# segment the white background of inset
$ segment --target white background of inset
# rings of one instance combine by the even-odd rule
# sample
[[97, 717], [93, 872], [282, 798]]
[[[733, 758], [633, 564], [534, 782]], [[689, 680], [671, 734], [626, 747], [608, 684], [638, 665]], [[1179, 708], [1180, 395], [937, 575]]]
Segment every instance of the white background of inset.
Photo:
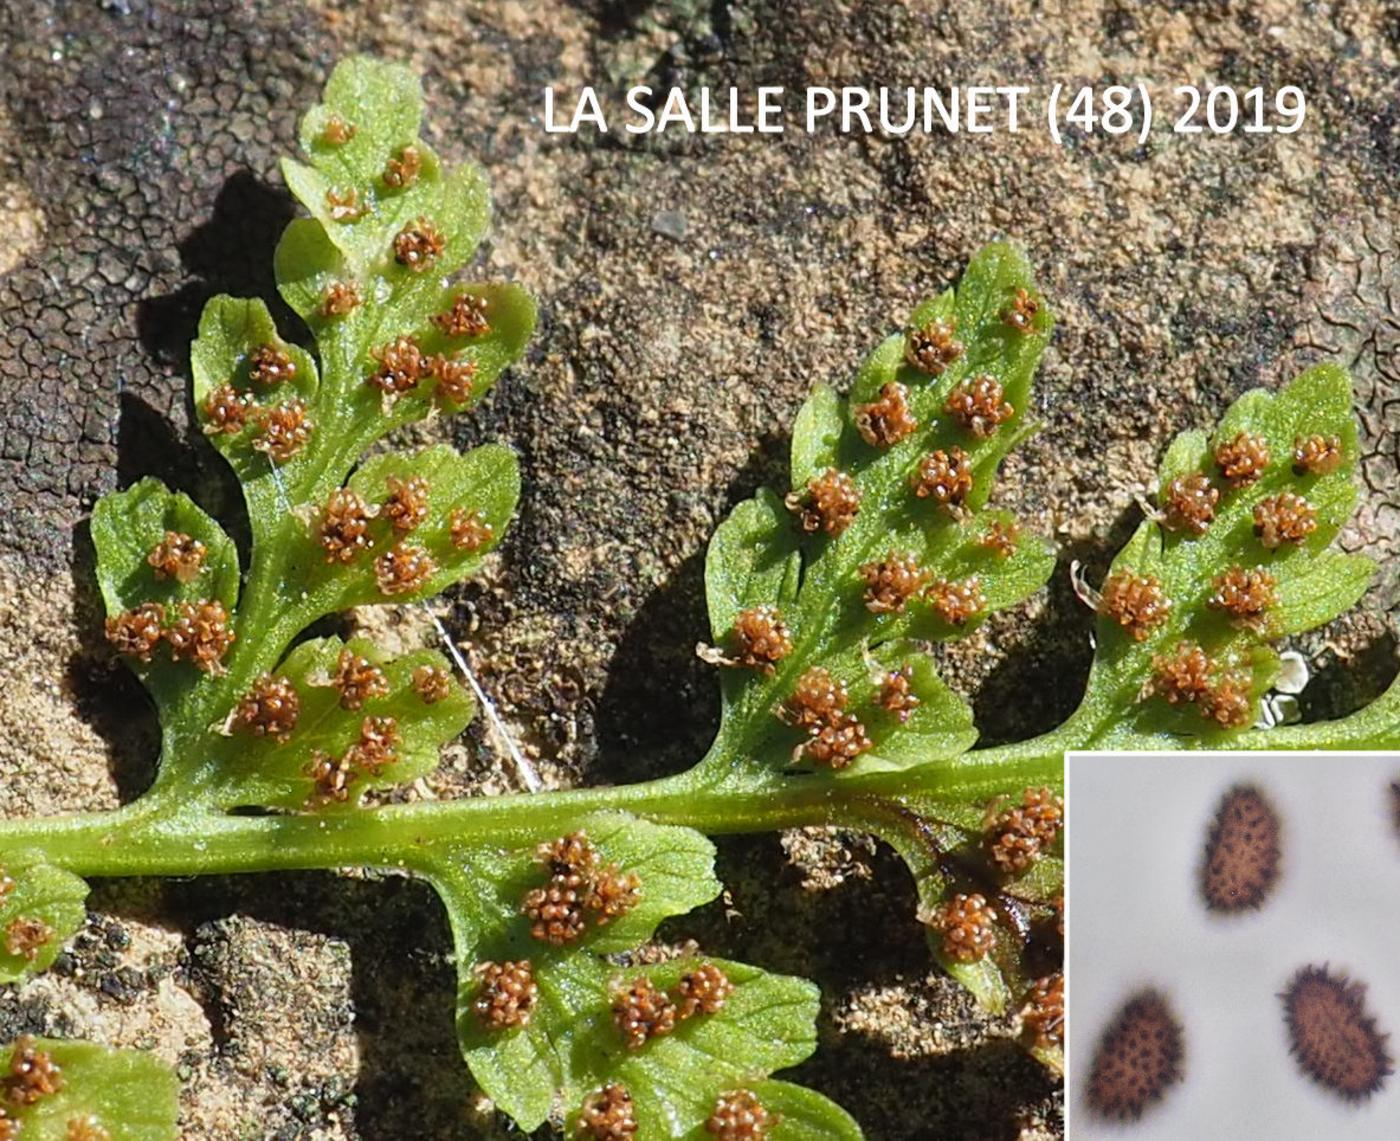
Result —
[[[1390, 782], [1400, 779], [1400, 754], [1196, 754], [1072, 754], [1068, 759], [1067, 893], [1069, 925], [1068, 1109], [1072, 1140], [1112, 1137], [1124, 1141], [1269, 1139], [1273, 1141], [1396, 1141], [1400, 1136], [1400, 1074], [1391, 1075], [1380, 1092], [1358, 1107], [1314, 1085], [1291, 1058], [1279, 994], [1299, 967], [1326, 963], [1367, 984], [1366, 1007], [1391, 1038], [1391, 1055], [1400, 1054], [1400, 841], [1391, 818]], [[1120, 1004], [1135, 991], [1150, 984], [1166, 994], [1185, 1027], [1185, 1078], [1137, 1123], [1110, 1125], [1086, 1111], [1083, 1089], [1097, 1039]], [[1240, 782], [1261, 788], [1282, 818], [1281, 880], [1262, 910], [1235, 916], [1210, 915], [1201, 901], [1197, 881], [1206, 837], [1223, 794]]]

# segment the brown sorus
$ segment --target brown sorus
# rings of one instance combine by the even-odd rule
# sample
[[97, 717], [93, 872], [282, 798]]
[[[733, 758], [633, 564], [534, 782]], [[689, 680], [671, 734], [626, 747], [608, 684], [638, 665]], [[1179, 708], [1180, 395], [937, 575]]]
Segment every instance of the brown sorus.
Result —
[[848, 702], [847, 685], [823, 667], [817, 666], [806, 670], [795, 683], [793, 692], [784, 704], [780, 712], [783, 720], [792, 725], [804, 728], [817, 728], [838, 719]]
[[641, 897], [641, 886], [639, 877], [634, 873], [622, 873], [616, 865], [610, 865], [597, 873], [583, 901], [585, 908], [593, 914], [595, 924], [601, 927], [624, 915], [636, 907]]
[[1007, 559], [1014, 555], [1019, 547], [1020, 529], [1016, 522], [993, 519], [977, 541], [979, 546], [990, 551], [1001, 559]]
[[638, 1128], [632, 1098], [624, 1087], [616, 1083], [612, 1083], [586, 1097], [581, 1109], [578, 1121], [578, 1131], [581, 1136], [596, 1141], [628, 1141], [636, 1136]]
[[1117, 623], [1137, 641], [1145, 640], [1154, 629], [1168, 620], [1172, 602], [1165, 597], [1159, 580], [1149, 575], [1139, 575], [1129, 570], [1119, 570], [1110, 574], [1103, 587], [1099, 612]]
[[320, 137], [322, 142], [329, 146], [340, 147], [355, 137], [357, 130], [356, 125], [345, 120], [337, 115], [332, 115], [327, 120], [322, 129]]
[[297, 373], [295, 364], [290, 356], [284, 349], [272, 344], [263, 344], [254, 349], [248, 359], [248, 377], [252, 383], [265, 387], [271, 387], [294, 379]]
[[937, 616], [945, 623], [955, 626], [962, 626], [985, 610], [986, 602], [978, 576], [959, 581], [941, 580], [928, 587], [927, 596]]
[[326, 554], [326, 562], [349, 563], [361, 552], [374, 546], [369, 531], [369, 525], [374, 513], [364, 499], [356, 492], [347, 488], [340, 488], [331, 492], [322, 511], [318, 531], [318, 539]]
[[1035, 980], [1022, 1011], [1023, 1026], [1031, 1034], [1035, 1047], [1042, 1049], [1062, 1048], [1064, 1041], [1065, 1013], [1064, 998], [1064, 972], [1056, 972], [1048, 976]]
[[888, 382], [882, 386], [876, 400], [866, 403], [853, 405], [851, 409], [854, 423], [865, 442], [873, 447], [888, 448], [909, 437], [919, 427], [909, 408], [907, 388], [898, 382]]
[[486, 521], [481, 511], [469, 511], [458, 506], [452, 510], [449, 516], [449, 533], [451, 542], [454, 548], [469, 552], [474, 552], [491, 542], [494, 536], [494, 528]]
[[264, 673], [256, 679], [251, 689], [241, 700], [237, 708], [236, 720], [239, 725], [257, 736], [271, 736], [281, 743], [287, 741], [296, 727], [300, 711], [300, 698], [297, 690], [287, 678]]
[[149, 553], [147, 562], [155, 571], [158, 578], [173, 578], [182, 583], [190, 583], [199, 574], [207, 556], [207, 548], [202, 542], [182, 532], [166, 531], [162, 539]]
[[331, 684], [339, 691], [339, 703], [341, 708], [352, 711], [360, 710], [367, 700], [389, 694], [389, 686], [383, 671], [366, 658], [347, 647], [341, 650]]
[[719, 1012], [733, 992], [734, 985], [725, 972], [717, 966], [707, 961], [682, 975], [675, 987], [679, 1018], [684, 1020], [701, 1013], [711, 1015]]
[[411, 476], [406, 479], [390, 475], [386, 481], [388, 495], [380, 513], [389, 521], [395, 531], [402, 534], [413, 530], [426, 520], [429, 510], [430, 490], [428, 482], [423, 476]]
[[4, 934], [4, 950], [9, 955], [22, 957], [32, 962], [44, 947], [53, 941], [55, 932], [49, 925], [38, 918], [19, 916], [7, 923]]
[[902, 724], [908, 721], [913, 712], [922, 704], [912, 687], [913, 666], [907, 662], [894, 670], [885, 672], [881, 679], [877, 700], [878, 705], [888, 713], [893, 714]]
[[1325, 475], [1337, 471], [1343, 461], [1342, 442], [1339, 436], [1312, 435], [1295, 439], [1293, 453], [1293, 470], [1296, 475]]
[[248, 397], [238, 392], [231, 384], [223, 383], [212, 389], [206, 397], [203, 407], [205, 422], [204, 431], [209, 434], [238, 434], [246, 427], [252, 407]]
[[945, 955], [959, 962], [975, 962], [985, 957], [995, 945], [995, 926], [988, 902], [983, 895], [957, 893], [940, 905], [933, 913], [931, 925], [942, 933], [942, 948]]
[[389, 159], [382, 174], [382, 180], [389, 188], [400, 189], [411, 187], [417, 180], [422, 170], [422, 155], [418, 148], [410, 144], [401, 148], [396, 155]]
[[421, 273], [435, 263], [445, 250], [446, 239], [434, 224], [424, 217], [420, 217], [397, 234], [393, 243], [396, 262], [415, 273]]
[[1362, 1102], [1379, 1091], [1394, 1067], [1387, 1049], [1388, 1036], [1378, 1030], [1374, 1019], [1365, 1008], [1365, 986], [1323, 966], [1311, 965], [1298, 970], [1281, 995], [1293, 1055], [1304, 1072], [1321, 1087], [1349, 1102]]
[[457, 359], [441, 354], [435, 354], [428, 358], [428, 371], [435, 380], [435, 395], [439, 401], [449, 404], [464, 404], [471, 398], [478, 367], [475, 361]]
[[311, 757], [304, 767], [304, 773], [312, 780], [313, 786], [307, 800], [308, 806], [315, 808], [334, 803], [348, 802], [350, 787], [357, 775], [352, 767], [350, 753], [340, 758], [320, 750], [313, 750]]
[[1169, 1089], [1181, 1079], [1184, 1054], [1184, 1037], [1181, 1025], [1164, 996], [1150, 989], [1134, 995], [1122, 1006], [1102, 1036], [1093, 1057], [1086, 1091], [1089, 1107], [1101, 1117], [1119, 1120], [1135, 1120], [1166, 1095]]
[[178, 604], [171, 625], [163, 631], [174, 661], [190, 660], [202, 671], [210, 673], [222, 673], [222, 660], [229, 648], [236, 640], [236, 634], [229, 626], [229, 615], [221, 601], [206, 599]]
[[1014, 406], [1005, 400], [1003, 385], [992, 375], [981, 375], [963, 380], [950, 393], [944, 405], [944, 412], [965, 430], [980, 438], [987, 438], [994, 434], [999, 426], [1015, 415]]
[[1011, 302], [1001, 313], [1002, 321], [1018, 332], [1024, 334], [1033, 330], [1035, 317], [1039, 311], [1040, 302], [1024, 288], [1017, 288]]
[[865, 582], [864, 602], [867, 609], [873, 613], [902, 613], [909, 602], [925, 588], [930, 578], [929, 572], [921, 567], [913, 554], [900, 554], [892, 551], [882, 560], [863, 564], [858, 570]]
[[576, 875], [591, 877], [597, 866], [597, 852], [585, 832], [580, 830], [537, 845], [535, 860], [548, 869], [552, 875]]
[[818, 727], [809, 730], [810, 738], [799, 747], [796, 754], [799, 759], [804, 758], [822, 766], [837, 769], [846, 768], [862, 755], [874, 747], [863, 723], [853, 714], [846, 713], [839, 716]]
[[1201, 705], [1203, 715], [1222, 729], [1238, 729], [1248, 727], [1254, 720], [1253, 700], [1249, 676], [1237, 670], [1223, 671]]
[[1317, 511], [1305, 498], [1292, 493], [1286, 492], [1265, 499], [1256, 504], [1253, 511], [1255, 533], [1266, 548], [1275, 549], [1286, 543], [1301, 544], [1317, 529]]
[[391, 398], [400, 396], [414, 389], [429, 372], [430, 364], [413, 338], [408, 336], [399, 336], [392, 341], [374, 348], [371, 353], [379, 368], [366, 378], [366, 382]]
[[1199, 644], [1183, 641], [1171, 653], [1155, 655], [1153, 659], [1153, 673], [1149, 686], [1152, 693], [1166, 699], [1170, 704], [1195, 703], [1206, 700], [1211, 692], [1215, 664]]
[[105, 633], [108, 641], [117, 652], [147, 662], [151, 660], [155, 648], [163, 638], [166, 615], [165, 607], [159, 603], [149, 602], [105, 619]]
[[29, 1106], [62, 1090], [65, 1084], [61, 1069], [48, 1052], [39, 1048], [33, 1036], [26, 1034], [16, 1039], [12, 1049], [6, 1086], [9, 1101], [21, 1106]]
[[399, 731], [397, 719], [391, 716], [373, 716], [363, 718], [359, 740], [346, 754], [346, 761], [353, 769], [365, 771], [377, 778], [384, 769], [397, 763], [399, 759], [397, 750], [402, 743], [402, 737]]
[[1021, 804], [1001, 812], [989, 827], [987, 837], [988, 854], [993, 864], [1005, 874], [1018, 874], [1028, 870], [1055, 841], [1063, 825], [1064, 811], [1063, 799], [1047, 787], [1024, 789]]
[[954, 511], [962, 507], [973, 488], [974, 479], [970, 457], [964, 450], [956, 446], [951, 446], [946, 450], [939, 449], [922, 458], [911, 480], [915, 495], [920, 498], [929, 498], [939, 505]]
[[1214, 520], [1220, 492], [1204, 474], [1198, 472], [1176, 477], [1169, 481], [1161, 495], [1162, 523], [1170, 530], [1187, 532], [1196, 536], [1203, 535]]
[[736, 664], [746, 668], [758, 669], [771, 674], [774, 665], [791, 653], [793, 646], [791, 635], [777, 608], [769, 604], [743, 610], [735, 617], [732, 633]]
[[789, 496], [789, 507], [799, 512], [799, 520], [804, 531], [811, 533], [820, 530], [829, 536], [836, 537], [843, 533], [855, 519], [861, 502], [861, 494], [854, 480], [849, 474], [834, 468], [830, 468], [821, 474], [810, 479], [803, 493]]
[[258, 418], [257, 436], [253, 443], [254, 448], [263, 452], [278, 463], [286, 463], [307, 443], [315, 426], [308, 416], [308, 406], [304, 400], [298, 397], [266, 409]]
[[521, 911], [531, 922], [531, 933], [534, 938], [555, 946], [567, 945], [581, 937], [586, 929], [586, 917], [582, 895], [587, 889], [585, 878], [581, 874], [553, 874], [547, 887], [534, 889], [526, 894]]
[[369, 205], [360, 200], [358, 190], [352, 186], [343, 190], [328, 188], [325, 195], [326, 203], [330, 217], [334, 221], [343, 223], [357, 220], [365, 215], [369, 210]]
[[487, 315], [487, 302], [485, 298], [471, 293], [461, 293], [454, 298], [448, 309], [433, 316], [430, 320], [448, 337], [474, 337], [489, 333], [491, 329]]
[[412, 685], [416, 694], [425, 704], [432, 705], [448, 698], [452, 694], [453, 684], [452, 676], [445, 667], [431, 665], [423, 665], [415, 668], [412, 675]]
[[1241, 784], [1229, 790], [1220, 802], [1206, 841], [1204, 859], [1200, 872], [1200, 887], [1203, 898], [1209, 910], [1230, 913], [1260, 908], [1277, 883], [1280, 866], [1280, 822], [1276, 812], [1257, 787]]
[[727, 1092], [721, 1095], [705, 1124], [706, 1131], [721, 1141], [764, 1141], [777, 1122], [777, 1117], [766, 1109], [754, 1093], [748, 1090], [741, 1089]]
[[1253, 484], [1263, 475], [1269, 464], [1270, 456], [1266, 442], [1262, 437], [1246, 432], [1239, 432], [1229, 440], [1217, 444], [1213, 454], [1222, 476], [1235, 488], [1242, 488]]
[[1210, 607], [1222, 611], [1237, 622], [1257, 628], [1279, 602], [1277, 577], [1263, 568], [1248, 569], [1238, 566], [1233, 566], [1214, 578], [1214, 590], [1208, 601]]
[[906, 339], [905, 358], [908, 364], [919, 370], [935, 377], [941, 375], [947, 367], [963, 355], [964, 347], [955, 337], [956, 325], [955, 320], [935, 318], [919, 328], [908, 332]]
[[[68, 1119], [66, 1131], [66, 1141], [113, 1141], [110, 1132], [102, 1126], [98, 1117], [92, 1113]], [[0, 1141], [5, 1141], [3, 1134], [0, 1134]]]
[[638, 1050], [653, 1038], [668, 1035], [676, 1028], [677, 1009], [670, 997], [645, 976], [639, 976], [615, 994], [612, 1005], [613, 1020], [628, 1050]]
[[475, 970], [480, 981], [477, 995], [473, 1003], [474, 1012], [488, 1030], [501, 1031], [523, 1027], [529, 1023], [538, 995], [538, 986], [534, 979], [532, 966], [528, 959], [498, 963], [489, 961], [478, 964]]
[[411, 543], [401, 543], [376, 558], [374, 568], [377, 583], [381, 592], [387, 596], [394, 596], [413, 592], [423, 587], [438, 569], [437, 564], [426, 549]]
[[352, 282], [333, 282], [326, 287], [323, 293], [320, 308], [321, 316], [328, 318], [346, 316], [362, 303], [358, 287]]

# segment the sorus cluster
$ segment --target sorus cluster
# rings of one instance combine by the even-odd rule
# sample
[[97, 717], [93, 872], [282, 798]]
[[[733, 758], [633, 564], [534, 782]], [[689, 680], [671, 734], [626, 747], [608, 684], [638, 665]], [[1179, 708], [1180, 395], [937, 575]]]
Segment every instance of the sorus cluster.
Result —
[[147, 563], [155, 570], [157, 578], [166, 579], [172, 578], [187, 585], [196, 578], [203, 566], [207, 555], [207, 548], [203, 543], [182, 532], [166, 531], [162, 540], [149, 553]]
[[721, 1011], [735, 987], [722, 969], [710, 962], [704, 962], [681, 977], [669, 991], [662, 991], [646, 976], [638, 976], [615, 993], [612, 1008], [614, 1021], [629, 1051], [640, 1049], [650, 1039], [671, 1034], [679, 1022], [701, 1015], [714, 1015]]
[[538, 986], [534, 978], [532, 966], [528, 959], [498, 963], [489, 961], [478, 964], [476, 972], [480, 979], [480, 986], [472, 1008], [488, 1030], [499, 1031], [527, 1026], [538, 997]]
[[705, 1125], [706, 1131], [721, 1141], [763, 1141], [777, 1122], [776, 1116], [768, 1111], [752, 1091], [742, 1089], [722, 1094]]
[[383, 671], [362, 655], [356, 653], [347, 647], [340, 652], [331, 683], [339, 692], [339, 704], [344, 710], [355, 711], [361, 709], [367, 700], [388, 694], [389, 686]]
[[420, 217], [396, 235], [393, 246], [396, 262], [415, 273], [422, 273], [435, 263], [445, 250], [446, 240], [441, 231], [428, 219]]
[[1152, 575], [1139, 575], [1131, 571], [1119, 570], [1110, 574], [1103, 586], [1099, 612], [1117, 623], [1137, 641], [1144, 641], [1152, 631], [1167, 621], [1171, 610], [1171, 600], [1166, 597], [1159, 580]]
[[990, 861], [1005, 875], [1016, 875], [1028, 870], [1055, 841], [1063, 824], [1063, 799], [1047, 787], [1024, 790], [1021, 804], [1001, 812], [993, 821], [987, 832], [987, 848]]
[[960, 962], [975, 962], [985, 957], [995, 945], [995, 926], [991, 910], [985, 897], [980, 894], [957, 893], [935, 910], [930, 921], [931, 925], [943, 934], [942, 948], [945, 955]]
[[621, 1084], [611, 1083], [600, 1090], [588, 1095], [582, 1106], [578, 1122], [578, 1130], [581, 1136], [598, 1141], [626, 1141], [636, 1136], [638, 1128], [633, 1101], [628, 1091]]
[[973, 488], [973, 476], [971, 458], [961, 447], [952, 446], [946, 450], [939, 449], [923, 457], [911, 479], [915, 495], [920, 498], [928, 498], [957, 515]]
[[939, 376], [953, 363], [963, 355], [964, 345], [955, 338], [956, 324], [954, 320], [936, 318], [907, 334], [905, 356], [907, 363], [915, 368], [932, 376]]
[[1032, 1034], [1035, 1046], [1044, 1050], [1063, 1047], [1065, 1022], [1064, 989], [1064, 972], [1056, 972], [1051, 975], [1037, 979], [1033, 984], [1022, 1012], [1023, 1026]]
[[294, 685], [286, 678], [264, 673], [256, 679], [251, 690], [241, 699], [235, 713], [236, 723], [257, 736], [271, 736], [281, 743], [287, 741], [296, 727], [300, 712], [300, 697]]
[[19, 916], [13, 919], [7, 924], [4, 934], [4, 950], [8, 955], [21, 957], [29, 961], [35, 960], [42, 949], [50, 944], [54, 937], [54, 931], [50, 926], [38, 918]]
[[773, 666], [791, 653], [793, 646], [791, 635], [776, 607], [769, 604], [742, 610], [735, 619], [732, 631], [732, 639], [735, 656], [732, 663], [742, 667], [761, 670], [770, 675], [773, 671]]
[[150, 662], [157, 646], [163, 641], [168, 645], [172, 661], [191, 660], [202, 672], [223, 673], [222, 660], [237, 636], [229, 624], [230, 616], [221, 601], [208, 599], [179, 603], [169, 610], [160, 603], [146, 603], [106, 619], [105, 630], [109, 643], [121, 654]]
[[1214, 450], [1214, 457], [1222, 475], [1235, 489], [1247, 487], [1258, 481], [1267, 469], [1271, 458], [1265, 440], [1257, 435], [1241, 431], [1231, 439], [1217, 444]]
[[1149, 693], [1165, 698], [1171, 704], [1195, 704], [1205, 718], [1213, 721], [1222, 729], [1243, 728], [1253, 721], [1250, 676], [1243, 670], [1226, 668], [1210, 657], [1199, 644], [1183, 641], [1172, 652], [1153, 656], [1152, 676], [1148, 685]]
[[919, 594], [928, 583], [931, 574], [920, 566], [915, 556], [891, 551], [883, 560], [864, 564], [858, 569], [866, 584], [864, 599], [866, 608], [874, 614], [902, 613], [909, 601]]
[[33, 1036], [25, 1034], [19, 1037], [13, 1045], [8, 1074], [4, 1082], [7, 1100], [19, 1106], [31, 1106], [63, 1089], [65, 1083], [61, 1069], [48, 1052], [39, 1048]]
[[849, 474], [834, 468], [830, 468], [821, 474], [810, 479], [803, 494], [794, 493], [788, 497], [788, 507], [798, 512], [800, 524], [805, 532], [812, 533], [820, 530], [834, 538], [842, 534], [856, 518], [861, 500], [861, 494], [854, 480]]
[[853, 405], [852, 410], [853, 420], [862, 438], [872, 447], [888, 448], [906, 439], [918, 429], [918, 421], [912, 416], [909, 406], [907, 388], [898, 382], [888, 382], [882, 386], [877, 399], [868, 403]]
[[846, 685], [823, 667], [813, 667], [800, 676], [791, 695], [778, 712], [783, 721], [805, 731], [807, 737], [794, 752], [794, 760], [805, 758], [823, 766], [838, 769], [846, 767], [874, 746], [863, 723], [846, 709], [849, 700]]
[[1002, 384], [994, 376], [983, 375], [964, 380], [952, 390], [945, 403], [944, 412], [965, 430], [977, 437], [985, 439], [993, 435], [999, 426], [1014, 416], [1015, 407], [1006, 401]]
[[558, 947], [573, 942], [585, 933], [590, 916], [596, 926], [604, 926], [632, 910], [641, 899], [641, 883], [635, 873], [623, 873], [616, 864], [601, 865], [595, 848], [584, 833], [577, 832], [543, 844], [537, 851], [537, 860], [549, 871], [549, 880], [545, 887], [530, 890], [523, 901], [522, 911], [531, 922], [531, 933], [534, 938]]

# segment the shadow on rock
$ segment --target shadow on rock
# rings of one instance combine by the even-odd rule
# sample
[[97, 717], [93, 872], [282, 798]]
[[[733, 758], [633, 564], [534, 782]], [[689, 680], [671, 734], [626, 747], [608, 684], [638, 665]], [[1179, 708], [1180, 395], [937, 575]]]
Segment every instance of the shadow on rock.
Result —
[[[602, 757], [602, 768], [611, 782], [636, 781], [683, 771], [698, 762], [708, 749], [718, 724], [719, 694], [715, 668], [700, 661], [695, 652], [696, 644], [711, 641], [704, 582], [706, 551], [700, 550], [687, 557], [664, 582], [647, 596], [620, 637], [597, 708], [597, 737]], [[789, 438], [775, 435], [764, 438], [726, 489], [724, 515], [763, 486], [782, 486]]]

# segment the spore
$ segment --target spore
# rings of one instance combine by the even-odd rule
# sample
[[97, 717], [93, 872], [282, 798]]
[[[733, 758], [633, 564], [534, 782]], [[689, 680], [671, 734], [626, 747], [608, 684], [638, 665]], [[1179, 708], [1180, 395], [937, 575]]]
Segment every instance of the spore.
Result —
[[1201, 893], [1211, 911], [1231, 913], [1260, 908], [1278, 881], [1280, 865], [1280, 822], [1277, 814], [1258, 788], [1242, 784], [1230, 790], [1222, 799], [1208, 837], [1201, 872]]
[[1281, 996], [1293, 1054], [1302, 1070], [1319, 1085], [1347, 1101], [1361, 1102], [1379, 1090], [1394, 1066], [1386, 1047], [1388, 1035], [1380, 1032], [1364, 1004], [1365, 986], [1323, 966], [1306, 966], [1296, 973]]
[[1134, 994], [1121, 1008], [1101, 1038], [1094, 1057], [1087, 1089], [1087, 1103], [1101, 1117], [1122, 1120], [1134, 1120], [1163, 1098], [1170, 1087], [1181, 1079], [1184, 1053], [1183, 1028], [1163, 995], [1151, 989]]

